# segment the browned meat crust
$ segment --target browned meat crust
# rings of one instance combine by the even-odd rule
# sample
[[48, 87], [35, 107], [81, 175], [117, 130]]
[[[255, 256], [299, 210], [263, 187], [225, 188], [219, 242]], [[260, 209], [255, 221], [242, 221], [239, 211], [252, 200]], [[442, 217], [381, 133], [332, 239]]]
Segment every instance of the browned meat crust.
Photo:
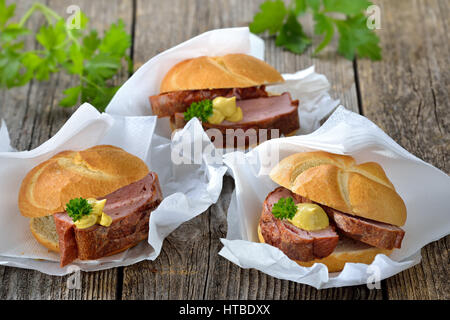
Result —
[[299, 203], [300, 198], [296, 198], [292, 192], [285, 188], [280, 187], [269, 193], [263, 205], [263, 209], [260, 221], [261, 232], [264, 238], [265, 242], [278, 248], [286, 254], [291, 259], [302, 261], [310, 261], [319, 258], [323, 258], [331, 254], [334, 250], [338, 242], [339, 238], [333, 226], [317, 231], [308, 231], [300, 229], [285, 221], [274, 217], [271, 211], [273, 204], [277, 202], [280, 198], [293, 197], [295, 203]]
[[153, 113], [159, 117], [165, 117], [172, 116], [176, 113], [184, 113], [192, 103], [207, 99], [213, 99], [220, 96], [225, 97], [229, 97], [236, 96], [237, 100], [249, 99], [269, 96], [265, 90], [265, 86], [261, 86], [259, 87], [238, 88], [222, 89], [198, 90], [190, 90], [170, 92], [156, 95], [149, 97]]
[[85, 229], [80, 229], [76, 228], [70, 217], [65, 212], [56, 214], [54, 216], [56, 228], [59, 238], [60, 252], [60, 262], [61, 266], [66, 265], [76, 259], [87, 260], [97, 259], [109, 255], [122, 251], [134, 245], [148, 237], [148, 226], [150, 214], [159, 204], [162, 200], [162, 195], [158, 179], [156, 173], [151, 172], [144, 178], [136, 182], [122, 188], [104, 197], [108, 200], [103, 211], [113, 219], [112, 223], [108, 228], [100, 225], [94, 225]]

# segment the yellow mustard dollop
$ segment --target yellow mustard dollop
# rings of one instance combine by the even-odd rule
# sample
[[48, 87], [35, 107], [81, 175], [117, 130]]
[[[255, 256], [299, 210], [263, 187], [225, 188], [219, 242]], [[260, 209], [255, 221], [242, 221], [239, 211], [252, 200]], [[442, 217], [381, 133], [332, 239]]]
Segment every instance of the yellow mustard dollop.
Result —
[[97, 200], [93, 198], [88, 198], [87, 201], [92, 206], [92, 210], [90, 214], [82, 217], [81, 219], [74, 222], [75, 226], [80, 229], [88, 228], [95, 224], [99, 224], [106, 227], [110, 226], [112, 222], [112, 218], [103, 212], [104, 207], [106, 203], [106, 199], [101, 200]]
[[99, 224], [103, 226], [107, 226], [106, 227], [110, 226], [112, 222], [112, 218], [108, 215], [103, 212], [102, 212]]
[[318, 205], [310, 203], [298, 203], [297, 206], [297, 212], [293, 218], [289, 220], [292, 224], [304, 230], [309, 231], [314, 231], [323, 229], [329, 226], [329, 220], [327, 215], [323, 209]]
[[212, 101], [213, 113], [208, 119], [208, 122], [212, 124], [219, 124], [225, 120], [232, 122], [237, 122], [242, 120], [243, 116], [242, 109], [236, 105], [236, 97], [234, 96], [229, 98], [223, 97], [217, 97]]
[[80, 229], [88, 228], [89, 227], [97, 223], [98, 217], [93, 215], [94, 214], [90, 214], [84, 216], [80, 219], [74, 222], [75, 226]]

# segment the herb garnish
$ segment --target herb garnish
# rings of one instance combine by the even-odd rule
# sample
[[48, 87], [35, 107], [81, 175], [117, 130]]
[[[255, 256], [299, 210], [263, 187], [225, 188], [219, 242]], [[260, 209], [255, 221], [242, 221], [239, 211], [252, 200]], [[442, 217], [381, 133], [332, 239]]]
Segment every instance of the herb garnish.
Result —
[[92, 207], [88, 202], [86, 199], [79, 197], [81, 198], [75, 198], [70, 200], [66, 205], [66, 211], [68, 215], [72, 218], [73, 222], [80, 220], [83, 216], [88, 215], [90, 214], [93, 208]]
[[292, 219], [295, 215], [297, 211], [297, 207], [292, 197], [287, 197], [289, 198], [280, 198], [278, 202], [273, 205], [272, 209], [272, 213], [276, 218], [281, 219]]
[[[132, 73], [132, 62], [127, 52], [131, 44], [131, 36], [127, 33], [125, 23], [121, 20], [107, 28], [102, 38], [95, 29], [87, 30], [88, 18], [83, 12], [79, 11], [70, 16], [67, 20], [42, 3], [34, 3], [17, 23], [10, 21], [14, 16], [16, 7], [14, 3], [8, 6], [4, 0], [0, 0], [0, 88], [22, 86], [32, 80], [45, 81], [49, 79], [51, 74], [64, 70], [77, 78], [76, 85], [63, 91], [64, 97], [58, 102], [61, 107], [72, 107], [79, 101], [92, 103], [99, 111], [103, 111], [119, 87], [114, 85], [113, 80], [114, 76], [122, 70], [127, 68], [128, 73]], [[46, 19], [46, 23], [35, 34], [25, 26], [30, 17], [36, 12], [40, 12]], [[27, 36], [33, 38], [40, 46], [34, 50], [25, 50], [25, 41]]]
[[282, 0], [268, 1], [261, 3], [260, 9], [249, 26], [251, 32], [258, 34], [268, 31], [270, 35], [276, 35], [275, 44], [297, 54], [303, 53], [312, 43], [312, 39], [304, 33], [302, 26], [298, 20], [298, 17], [310, 12], [314, 21], [314, 34], [324, 36], [321, 42], [315, 49], [314, 54], [319, 53], [330, 43], [334, 36], [336, 29], [339, 34], [338, 53], [351, 61], [356, 55], [374, 60], [381, 60], [381, 50], [378, 37], [373, 30], [368, 28], [365, 11], [372, 3], [366, 0], [291, 0], [290, 5], [286, 6]]
[[199, 118], [202, 122], [207, 122], [209, 117], [212, 115], [213, 111], [213, 107], [212, 100], [206, 99], [198, 102], [193, 102], [184, 114], [184, 117], [186, 121], [188, 121], [195, 117]]

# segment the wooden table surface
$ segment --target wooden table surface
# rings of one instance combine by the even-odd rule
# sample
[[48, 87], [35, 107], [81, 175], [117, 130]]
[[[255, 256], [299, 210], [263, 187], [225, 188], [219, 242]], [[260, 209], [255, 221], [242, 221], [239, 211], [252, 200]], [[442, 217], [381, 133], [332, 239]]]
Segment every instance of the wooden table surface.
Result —
[[[431, 243], [422, 249], [422, 263], [381, 282], [381, 289], [368, 289], [365, 285], [321, 290], [288, 281], [276, 279], [255, 270], [242, 269], [218, 255], [221, 245], [219, 238], [226, 236], [226, 213], [234, 185], [231, 177], [225, 177], [223, 190], [219, 201], [198, 217], [182, 225], [165, 240], [160, 256], [154, 261], [146, 261], [131, 266], [81, 274], [82, 289], [67, 288], [67, 277], [53, 277], [39, 272], [9, 267], [0, 267], [0, 299], [450, 299], [448, 245], [450, 236]], [[317, 58], [311, 58], [311, 49], [300, 57], [276, 47], [272, 38], [266, 40], [266, 60], [281, 72], [293, 72], [313, 65], [330, 80], [332, 87], [331, 96], [340, 99], [344, 106], [369, 118], [407, 150], [445, 172], [450, 173], [450, 133], [449, 90], [450, 85], [449, 24], [449, 0], [381, 0], [373, 2], [381, 7], [381, 29], [377, 31], [383, 51], [383, 60], [379, 62], [358, 59], [352, 62], [335, 55], [336, 44]], [[46, 4], [62, 15], [66, 15], [66, 7], [76, 3], [91, 19], [91, 26], [100, 31], [119, 18], [123, 19], [133, 39], [131, 54], [135, 69], [155, 55], [181, 42], [210, 29], [248, 25], [262, 1], [221, 0], [217, 1], [187, 0], [116, 1], [106, 0], [48, 0]], [[19, 150], [27, 150], [37, 147], [56, 133], [75, 110], [62, 108], [57, 105], [64, 89], [74, 84], [74, 78], [64, 74], [54, 74], [48, 82], [32, 82], [24, 87], [0, 91], [0, 117], [6, 120], [13, 146]], [[20, 0], [16, 15], [21, 16], [33, 1]], [[29, 22], [28, 27], [37, 30], [44, 20], [37, 16]], [[124, 74], [117, 78], [117, 83], [123, 83], [129, 75]], [[311, 30], [312, 24], [306, 20], [307, 29]], [[29, 47], [38, 45], [30, 40]]]

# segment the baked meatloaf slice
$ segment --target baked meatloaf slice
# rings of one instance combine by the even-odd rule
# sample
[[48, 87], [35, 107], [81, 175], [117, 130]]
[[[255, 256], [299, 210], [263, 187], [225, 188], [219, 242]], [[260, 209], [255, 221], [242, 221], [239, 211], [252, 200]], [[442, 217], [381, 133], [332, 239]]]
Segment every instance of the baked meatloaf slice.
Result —
[[310, 261], [319, 258], [323, 258], [331, 254], [338, 244], [339, 236], [331, 225], [324, 229], [316, 231], [306, 231], [295, 226], [285, 220], [281, 220], [275, 217], [272, 213], [272, 206], [282, 198], [292, 197], [296, 204], [303, 201], [289, 190], [283, 187], [278, 187], [268, 195], [264, 203], [259, 226], [263, 237], [266, 243], [279, 248], [282, 251], [291, 259], [302, 261]]
[[72, 220], [66, 212], [54, 214], [54, 219], [59, 239], [60, 255], [60, 263], [63, 267], [76, 259], [87, 260], [92, 260], [117, 253], [135, 245], [148, 237], [149, 223], [150, 213], [159, 205], [162, 200], [162, 194], [156, 172], [151, 172], [142, 179], [129, 185], [125, 186], [106, 196], [97, 200], [107, 199], [106, 204], [103, 211], [112, 218], [112, 223], [108, 228], [97, 224], [84, 229], [80, 229], [76, 228]]
[[[243, 119], [236, 122], [224, 121], [219, 124], [211, 124], [207, 122], [202, 122], [202, 126], [206, 130], [208, 135], [213, 134], [219, 133], [208, 130], [213, 129], [217, 130], [221, 133], [222, 139], [221, 143], [210, 136], [216, 147], [248, 147], [254, 144], [263, 142], [268, 139], [277, 138], [282, 135], [290, 135], [299, 129], [298, 100], [292, 100], [291, 95], [286, 92], [284, 94], [241, 100], [237, 100], [237, 106], [241, 108], [243, 113]], [[175, 113], [174, 118], [174, 124], [175, 128], [183, 128], [187, 122], [185, 121], [183, 113]], [[260, 135], [260, 129], [267, 129], [266, 136]], [[278, 130], [277, 136], [272, 136], [272, 129]]]

